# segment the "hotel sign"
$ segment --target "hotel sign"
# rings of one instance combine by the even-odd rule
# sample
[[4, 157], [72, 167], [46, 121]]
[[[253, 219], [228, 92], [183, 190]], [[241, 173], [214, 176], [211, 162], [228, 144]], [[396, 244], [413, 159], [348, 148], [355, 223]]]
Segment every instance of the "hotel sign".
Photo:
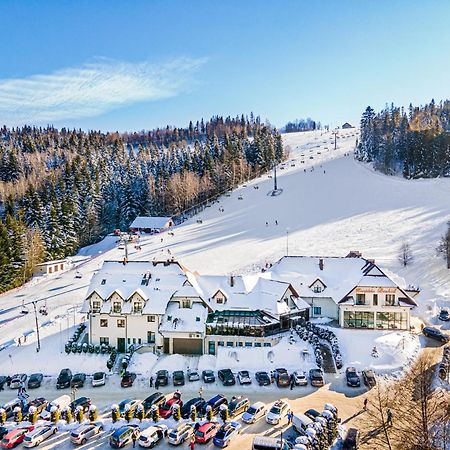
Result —
[[397, 289], [396, 287], [356, 287], [355, 292], [358, 293], [395, 293]]

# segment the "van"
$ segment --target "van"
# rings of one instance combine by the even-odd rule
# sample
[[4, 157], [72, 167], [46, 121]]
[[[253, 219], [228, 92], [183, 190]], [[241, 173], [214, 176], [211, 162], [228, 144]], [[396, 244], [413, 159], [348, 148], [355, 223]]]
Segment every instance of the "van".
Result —
[[168, 440], [169, 444], [174, 445], [179, 445], [189, 439], [191, 439], [194, 434], [193, 428], [189, 424], [183, 423], [177, 426], [176, 428], [172, 429], [168, 435]]
[[40, 417], [44, 420], [50, 420], [51, 414], [51, 408], [55, 405], [60, 412], [71, 404], [71, 398], [69, 395], [65, 394], [57, 398], [48, 404], [44, 411], [40, 414]]
[[296, 431], [302, 435], [306, 434], [305, 433], [306, 428], [310, 425], [314, 423], [310, 418], [303, 414], [299, 413], [298, 414], [294, 414], [292, 420], [293, 427]]
[[252, 450], [289, 450], [289, 447], [286, 441], [283, 441], [282, 439], [264, 436], [255, 436], [253, 440]]
[[17, 407], [22, 407], [22, 403], [20, 399], [16, 398], [15, 399], [8, 402], [2, 407], [5, 410], [6, 414], [6, 418], [9, 418], [13, 416], [14, 414], [14, 409]]
[[135, 424], [129, 424], [121, 427], [114, 431], [109, 440], [110, 446], [113, 448], [121, 448], [127, 445], [132, 442], [132, 437], [136, 430], [139, 431], [139, 426]]

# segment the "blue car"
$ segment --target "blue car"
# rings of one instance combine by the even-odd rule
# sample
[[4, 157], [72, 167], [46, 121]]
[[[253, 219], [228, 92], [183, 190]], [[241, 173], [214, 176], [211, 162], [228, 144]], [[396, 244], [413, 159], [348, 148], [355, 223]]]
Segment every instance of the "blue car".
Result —
[[228, 446], [230, 442], [231, 438], [239, 434], [241, 430], [241, 424], [237, 422], [230, 422], [221, 426], [221, 427], [217, 432], [213, 440], [214, 445], [223, 448]]
[[132, 436], [137, 430], [139, 433], [139, 426], [134, 424], [130, 424], [123, 426], [116, 430], [110, 437], [110, 446], [113, 448], [121, 448], [127, 445], [132, 442]]

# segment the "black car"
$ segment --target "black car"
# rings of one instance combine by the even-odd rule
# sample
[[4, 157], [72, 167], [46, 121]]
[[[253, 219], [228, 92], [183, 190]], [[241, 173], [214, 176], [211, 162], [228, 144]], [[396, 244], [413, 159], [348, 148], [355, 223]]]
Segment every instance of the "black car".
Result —
[[365, 385], [370, 388], [374, 387], [376, 384], [376, 380], [374, 372], [371, 370], [363, 370], [362, 373], [363, 380]]
[[425, 327], [423, 330], [423, 334], [427, 337], [437, 340], [444, 343], [449, 342], [450, 338], [449, 336], [443, 333], [438, 329], [431, 327]]
[[448, 309], [444, 308], [440, 311], [438, 318], [442, 321], [449, 321], [450, 319], [450, 315]]
[[158, 370], [156, 374], [156, 378], [155, 383], [159, 386], [164, 386], [168, 385], [169, 379], [169, 374], [167, 370]]
[[256, 372], [255, 377], [259, 385], [260, 386], [264, 386], [272, 384], [269, 376], [267, 372], [263, 371], [258, 371], [260, 372]]
[[210, 399], [204, 406], [203, 414], [206, 414], [207, 406], [210, 406], [212, 410], [213, 416], [218, 414], [220, 409], [221, 404], [222, 405], [228, 405], [228, 401], [227, 400], [223, 395], [219, 394]]
[[185, 376], [183, 371], [175, 371], [172, 373], [172, 377], [173, 385], [176, 386], [184, 385], [185, 383]]
[[360, 385], [360, 379], [358, 374], [356, 368], [352, 367], [348, 367], [346, 370], [346, 376], [347, 386], [354, 387], [359, 387]]
[[38, 397], [27, 404], [23, 411], [23, 416], [25, 420], [28, 418], [29, 409], [32, 405], [33, 406], [35, 407], [38, 415], [45, 409], [48, 404], [48, 402], [45, 398], [41, 397]]
[[320, 369], [311, 369], [309, 372], [310, 379], [311, 385], [315, 387], [319, 387], [324, 386], [324, 378], [323, 371]]
[[6, 427], [2, 426], [0, 428], [0, 439], [2, 439], [9, 431]]
[[74, 413], [79, 406], [83, 408], [83, 412], [87, 412], [88, 411], [90, 406], [91, 406], [91, 399], [87, 397], [81, 397], [73, 401], [69, 405], [72, 411]]
[[192, 406], [195, 406], [197, 413], [202, 413], [205, 408], [206, 402], [206, 400], [202, 398], [198, 397], [196, 398], [191, 399], [182, 405], [181, 410], [181, 417], [185, 419], [189, 418]]
[[72, 378], [72, 373], [70, 369], [66, 368], [67, 369], [62, 369], [58, 377], [56, 385], [56, 388], [59, 389], [70, 387], [70, 385]]
[[149, 415], [151, 410], [153, 406], [157, 406], [158, 407], [163, 404], [165, 403], [166, 399], [165, 395], [159, 392], [155, 392], [144, 400], [142, 403], [143, 409], [144, 407], [144, 412], [145, 416]]
[[5, 376], [0, 376], [0, 390], [4, 389], [4, 385], [7, 384], [9, 377]]
[[71, 387], [76, 387], [78, 388], [83, 387], [86, 379], [86, 374], [82, 373], [76, 373], [72, 378], [71, 383]]
[[218, 371], [218, 377], [220, 381], [221, 379], [222, 384], [225, 386], [235, 385], [236, 382], [235, 377], [233, 373], [230, 369], [222, 369]]
[[355, 428], [349, 428], [347, 432], [346, 436], [343, 442], [342, 449], [345, 450], [357, 450], [359, 447], [359, 431]]
[[43, 374], [41, 373], [33, 373], [35, 374], [31, 374], [28, 380], [28, 389], [40, 388], [38, 387], [40, 387], [43, 380]]
[[202, 378], [205, 384], [206, 383], [211, 383], [215, 382], [215, 375], [213, 371], [211, 370], [203, 370], [202, 374]]
[[304, 415], [307, 417], [314, 421], [315, 421], [315, 418], [320, 416], [320, 412], [314, 409], [310, 409], [306, 411], [305, 410]]

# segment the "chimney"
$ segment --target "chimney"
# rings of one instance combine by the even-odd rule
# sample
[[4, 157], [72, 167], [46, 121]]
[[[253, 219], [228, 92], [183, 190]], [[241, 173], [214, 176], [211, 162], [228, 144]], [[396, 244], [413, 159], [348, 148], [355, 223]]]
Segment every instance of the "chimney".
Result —
[[321, 257], [319, 260], [319, 266], [320, 270], [323, 270], [323, 265], [324, 267], [323, 260]]
[[230, 275], [230, 279], [229, 282], [231, 287], [235, 286], [234, 285], [234, 276], [232, 275]]

